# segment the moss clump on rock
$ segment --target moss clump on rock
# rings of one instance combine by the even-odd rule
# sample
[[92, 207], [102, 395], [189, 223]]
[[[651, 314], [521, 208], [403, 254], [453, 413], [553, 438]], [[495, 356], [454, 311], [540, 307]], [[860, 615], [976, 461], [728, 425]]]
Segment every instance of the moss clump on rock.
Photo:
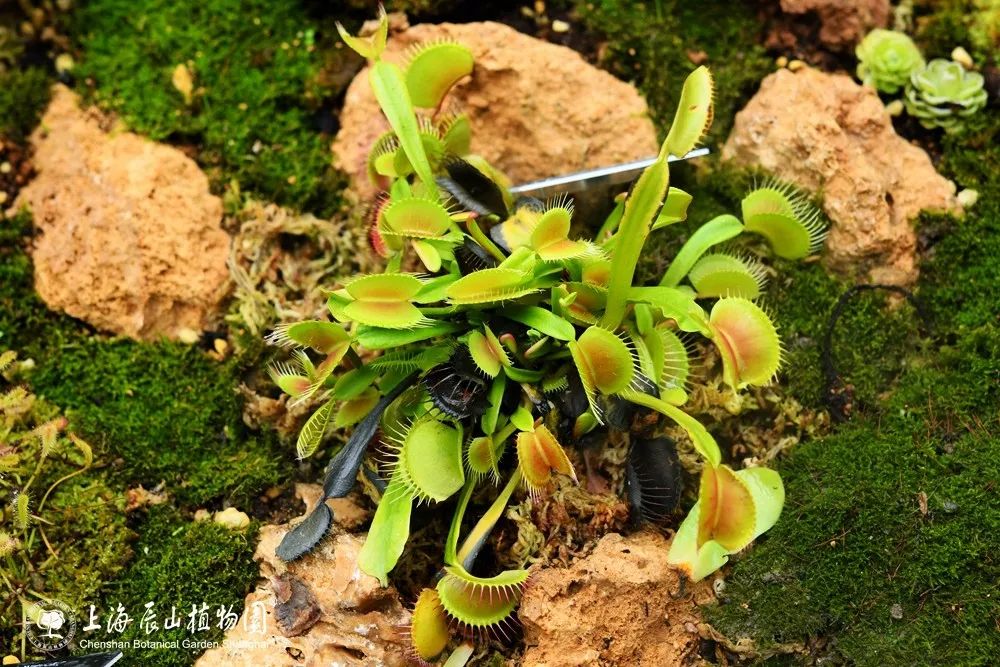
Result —
[[[76, 74], [95, 83], [94, 98], [103, 106], [119, 112], [130, 127], [155, 139], [199, 146], [198, 160], [209, 172], [217, 186], [235, 179], [244, 188], [283, 204], [327, 214], [335, 208], [339, 194], [327, 141], [321, 134], [315, 116], [328, 92], [320, 84], [322, 59], [315, 48], [315, 28], [297, 0], [264, 1], [218, 0], [181, 0], [176, 2], [96, 0], [86, 3], [75, 16], [74, 34], [85, 54]], [[182, 92], [187, 77], [191, 89]]]
[[577, 7], [587, 26], [607, 35], [608, 47], [603, 64], [622, 79], [636, 82], [648, 101], [653, 119], [662, 129], [669, 125], [676, 107], [679, 84], [699, 63], [709, 66], [716, 81], [715, 117], [708, 144], [725, 138], [731, 126], [733, 117], [744, 97], [773, 66], [760, 43], [762, 28], [750, 5], [722, 0], [711, 0], [704, 2], [685, 2], [678, 0], [651, 0], [647, 2], [633, 2], [629, 0], [578, 0]]
[[73, 428], [92, 444], [98, 458], [114, 463], [112, 475], [125, 484], [145, 484], [148, 488], [166, 481], [168, 491], [184, 503], [200, 504], [222, 497], [242, 501], [279, 479], [279, 458], [274, 434], [252, 434], [242, 422], [240, 397], [236, 394], [242, 367], [238, 358], [218, 363], [197, 348], [170, 342], [151, 344], [121, 339], [105, 339], [72, 318], [49, 311], [33, 290], [31, 260], [19, 245], [30, 228], [30, 217], [25, 214], [0, 221], [0, 332], [0, 344], [34, 360], [36, 367], [28, 379], [36, 393], [66, 411]]
[[[184, 647], [183, 642], [219, 641], [223, 634], [217, 614], [220, 607], [239, 616], [242, 611], [244, 598], [258, 577], [258, 568], [252, 559], [256, 537], [256, 527], [243, 532], [234, 532], [214, 522], [190, 522], [168, 507], [153, 507], [139, 531], [141, 536], [136, 546], [136, 558], [105, 595], [102, 607], [105, 614], [116, 611], [119, 604], [133, 617], [133, 621], [122, 635], [114, 634], [106, 638], [118, 640], [150, 639], [139, 623], [146, 604], [153, 602], [153, 611], [162, 626], [151, 638], [165, 642], [178, 641], [178, 648], [135, 649], [129, 652], [130, 663], [147, 667], [187, 667], [204, 650], [196, 647]], [[210, 630], [192, 633], [187, 627], [193, 605], [200, 611], [206, 604]], [[173, 606], [182, 625], [174, 630], [163, 630], [161, 619], [169, 615]]]

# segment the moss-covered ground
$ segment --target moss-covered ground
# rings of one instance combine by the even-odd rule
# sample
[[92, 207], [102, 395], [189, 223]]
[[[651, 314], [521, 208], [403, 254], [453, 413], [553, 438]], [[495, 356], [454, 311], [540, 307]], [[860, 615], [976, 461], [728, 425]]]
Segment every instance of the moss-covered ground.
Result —
[[[922, 276], [915, 292], [928, 319], [904, 302], [891, 307], [885, 294], [866, 291], [850, 301], [833, 334], [830, 352], [852, 398], [851, 418], [820, 439], [802, 442], [778, 463], [789, 499], [781, 522], [729, 570], [721, 603], [705, 610], [710, 622], [731, 641], [753, 646], [760, 661], [872, 665], [990, 664], [1000, 652], [1000, 580], [995, 537], [1000, 531], [996, 442], [1000, 441], [1000, 330], [996, 302], [1000, 268], [1000, 122], [993, 113], [963, 135], [939, 139], [944, 174], [980, 192], [980, 201], [964, 219], [928, 215], [920, 221]], [[64, 485], [47, 510], [60, 521], [49, 537], [57, 543], [79, 540], [77, 548], [63, 550], [44, 591], [74, 604], [93, 603], [108, 612], [120, 603], [135, 615], [146, 603], [187, 614], [191, 604], [237, 605], [254, 580], [253, 535], [190, 520], [195, 508], [247, 503], [266, 487], [290, 477], [288, 458], [271, 434], [251, 431], [243, 424], [237, 388], [250, 357], [216, 361], [197, 346], [139, 343], [107, 337], [45, 308], [32, 289], [29, 216], [0, 219], [0, 349], [11, 348], [37, 365], [26, 378], [35, 392], [69, 416], [73, 429], [94, 446], [97, 469]], [[327, 18], [343, 14], [356, 25], [366, 6], [354, 0], [334, 7], [312, 2], [91, 0], [70, 15], [67, 28], [77, 50], [76, 86], [136, 131], [192, 149], [219, 191], [234, 181], [257, 196], [323, 214], [339, 205], [341, 184], [329, 164], [328, 133], [335, 128], [335, 105], [353, 64], [336, 48]], [[548, 4], [576, 10], [584, 27], [606, 43], [601, 64], [644, 90], [659, 128], [670, 122], [680, 80], [701, 61], [713, 68], [719, 93], [711, 144], [717, 145], [731, 127], [733, 115], [772, 66], [761, 44], [764, 29], [748, 2], [581, 0]], [[849, 286], [827, 276], [818, 265], [777, 262], [767, 301], [781, 327], [787, 350], [783, 382], [789, 395], [810, 408], [824, 408], [823, 339], [830, 311]], [[36, 65], [0, 72], [0, 137], [19, 142], [35, 125], [54, 74]], [[707, 162], [705, 167], [678, 169], [676, 183], [695, 195], [692, 221], [734, 210], [751, 177]], [[921, 41], [930, 52], [948, 53], [970, 27], [969, 1], [916, 2]], [[125, 489], [161, 485], [169, 500], [162, 506], [124, 514]], [[419, 0], [407, 4], [425, 17], [461, 20], [462, 2]], [[144, 652], [135, 665], [189, 665], [194, 654], [167, 649]], [[686, 229], [682, 225], [663, 234], [657, 252], [667, 254]], [[174, 83], [179, 64], [191, 77], [190, 101]], [[644, 270], [658, 270], [655, 256]]]
[[[160, 2], [156, 0], [90, 0], [73, 17], [73, 31], [84, 54], [76, 75], [94, 86], [89, 91], [102, 106], [117, 111], [130, 128], [154, 138], [192, 146], [218, 188], [235, 180], [242, 189], [276, 202], [321, 213], [331, 213], [339, 199], [338, 177], [331, 167], [328, 139], [321, 131], [334, 129], [325, 107], [339, 92], [337, 85], [324, 77], [324, 58], [317, 48], [317, 29], [298, 0], [229, 0]], [[187, 97], [176, 83], [181, 65], [191, 81]]]

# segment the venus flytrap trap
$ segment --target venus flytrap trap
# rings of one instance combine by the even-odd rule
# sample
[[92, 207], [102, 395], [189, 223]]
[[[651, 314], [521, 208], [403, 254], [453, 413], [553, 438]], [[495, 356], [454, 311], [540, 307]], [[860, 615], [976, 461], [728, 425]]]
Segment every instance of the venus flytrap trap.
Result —
[[[471, 54], [458, 44], [441, 43], [414, 51], [405, 70], [380, 60], [386, 37], [385, 14], [377, 32], [365, 41], [342, 32], [346, 43], [371, 61], [369, 78], [392, 129], [373, 148], [368, 175], [384, 186], [369, 219], [372, 248], [387, 260], [384, 273], [351, 278], [327, 293], [332, 320], [281, 325], [268, 340], [293, 350], [292, 360], [272, 366], [274, 381], [297, 401], [320, 400], [296, 443], [300, 457], [315, 454], [330, 428], [354, 425], [352, 434], [327, 465], [323, 498], [284, 538], [277, 554], [288, 561], [308, 553], [329, 530], [333, 517], [324, 499], [346, 496], [361, 472], [382, 494], [358, 563], [385, 584], [406, 546], [413, 505], [455, 503], [437, 584], [419, 594], [410, 633], [415, 657], [431, 661], [446, 650], [452, 630], [504, 635], [529, 574], [519, 567], [489, 577], [473, 574], [476, 559], [512, 496], [522, 490], [535, 498], [546, 495], [559, 477], [576, 483], [578, 477], [563, 445], [604, 437], [613, 429], [630, 433], [634, 414], [660, 415], [684, 430], [704, 463], [697, 502], [674, 539], [669, 560], [695, 580], [707, 576], [776, 522], [784, 500], [779, 475], [764, 468], [733, 471], [707, 428], [683, 410], [691, 389], [692, 336], [706, 337], [720, 349], [724, 382], [736, 389], [770, 383], [779, 369], [782, 345], [769, 315], [755, 302], [764, 284], [764, 269], [756, 259], [717, 248], [748, 230], [764, 237], [781, 257], [800, 258], [817, 249], [824, 235], [818, 212], [794, 191], [779, 184], [764, 184], [743, 199], [743, 220], [727, 214], [706, 222], [691, 235], [657, 285], [634, 285], [635, 267], [649, 234], [686, 219], [691, 196], [671, 186], [667, 156], [685, 154], [701, 140], [712, 121], [713, 81], [707, 68], [697, 68], [684, 83], [677, 115], [658, 156], [618, 204], [592, 240], [571, 238], [573, 204], [565, 197], [548, 202], [510, 195], [508, 179], [478, 156], [468, 155], [468, 125], [463, 116], [444, 113], [448, 90], [472, 70]], [[680, 498], [681, 467], [672, 439], [635, 432], [626, 464], [628, 494], [637, 520], [667, 521]], [[462, 538], [463, 523], [475, 491], [494, 486], [492, 503]], [[382, 461], [366, 452], [378, 434], [383, 444]], [[451, 664], [462, 664], [464, 651], [454, 653]]]

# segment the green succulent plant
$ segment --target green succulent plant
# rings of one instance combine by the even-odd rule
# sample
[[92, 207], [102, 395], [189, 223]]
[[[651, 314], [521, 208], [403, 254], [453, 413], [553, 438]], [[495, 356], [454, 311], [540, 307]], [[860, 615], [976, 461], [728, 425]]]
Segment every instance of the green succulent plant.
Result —
[[[768, 384], [779, 370], [782, 344], [768, 314], [751, 299], [758, 297], [764, 274], [755, 259], [718, 250], [719, 245], [746, 231], [762, 234], [782, 257], [802, 257], [819, 246], [824, 232], [815, 209], [789, 189], [774, 183], [757, 188], [744, 199], [743, 221], [727, 214], [706, 222], [689, 237], [658, 285], [635, 285], [635, 267], [649, 234], [686, 219], [691, 196], [669, 185], [668, 155], [685, 155], [698, 143], [712, 121], [713, 81], [708, 69], [699, 66], [685, 81], [676, 118], [657, 157], [590, 240], [570, 237], [573, 204], [564, 197], [546, 202], [510, 194], [506, 177], [461, 143], [441, 150], [440, 110], [449, 88], [473, 69], [467, 49], [456, 44], [427, 46], [411, 57], [408, 71], [380, 59], [385, 42], [385, 17], [381, 29], [367, 40], [343, 34], [347, 44], [371, 60], [370, 80], [393, 132], [376, 145], [371, 177], [386, 187], [370, 211], [371, 247], [387, 259], [384, 273], [354, 277], [328, 291], [331, 319], [278, 326], [269, 342], [294, 349], [291, 359], [271, 366], [276, 383], [295, 400], [322, 400], [297, 438], [300, 457], [314, 454], [332, 427], [353, 423], [353, 434], [327, 465], [324, 498], [344, 497], [362, 474], [383, 492], [359, 560], [362, 569], [385, 583], [406, 545], [413, 504], [439, 504], [457, 498], [437, 584], [419, 595], [410, 632], [415, 655], [431, 661], [449, 645], [449, 627], [502, 633], [520, 598], [528, 571], [514, 568], [488, 578], [472, 574], [474, 562], [511, 497], [522, 489], [535, 498], [547, 493], [556, 477], [577, 478], [564, 445], [606, 436], [612, 428], [627, 432], [636, 414], [681, 426], [705, 462], [698, 502], [680, 528], [669, 560], [695, 580], [705, 577], [777, 521], [784, 499], [778, 474], [762, 468], [734, 471], [723, 462], [720, 448], [706, 428], [683, 410], [690, 387], [691, 348], [685, 341], [696, 334], [712, 340], [722, 357], [725, 382], [735, 388]], [[657, 521], [668, 518], [680, 496], [675, 453], [670, 439], [635, 437], [626, 470], [636, 515]], [[319, 542], [332, 524], [331, 510], [321, 499], [280, 544], [277, 555], [289, 561], [305, 554]], [[493, 503], [463, 537], [463, 521], [474, 492], [485, 484], [498, 487]], [[378, 432], [390, 454], [380, 462], [367, 451]], [[465, 646], [453, 663], [464, 664]]]
[[908, 113], [918, 119], [922, 126], [929, 129], [941, 128], [948, 132], [955, 132], [961, 128], [966, 119], [986, 106], [987, 98], [983, 74], [967, 70], [958, 62], [942, 59], [934, 59], [922, 70], [911, 75], [903, 101]]
[[856, 48], [856, 55], [859, 61], [857, 68], [857, 75], [865, 84], [885, 93], [895, 93], [905, 86], [913, 73], [924, 67], [924, 58], [909, 36], [901, 32], [882, 29], [875, 29], [866, 35]]

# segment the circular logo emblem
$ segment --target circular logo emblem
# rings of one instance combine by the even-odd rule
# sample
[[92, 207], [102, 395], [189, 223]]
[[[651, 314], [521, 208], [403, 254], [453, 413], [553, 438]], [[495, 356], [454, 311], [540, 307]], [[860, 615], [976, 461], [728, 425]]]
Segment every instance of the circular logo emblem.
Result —
[[69, 606], [58, 600], [53, 600], [37, 604], [37, 614], [27, 620], [25, 631], [26, 636], [33, 646], [43, 651], [57, 651], [67, 646], [75, 635], [76, 629], [76, 620]]

